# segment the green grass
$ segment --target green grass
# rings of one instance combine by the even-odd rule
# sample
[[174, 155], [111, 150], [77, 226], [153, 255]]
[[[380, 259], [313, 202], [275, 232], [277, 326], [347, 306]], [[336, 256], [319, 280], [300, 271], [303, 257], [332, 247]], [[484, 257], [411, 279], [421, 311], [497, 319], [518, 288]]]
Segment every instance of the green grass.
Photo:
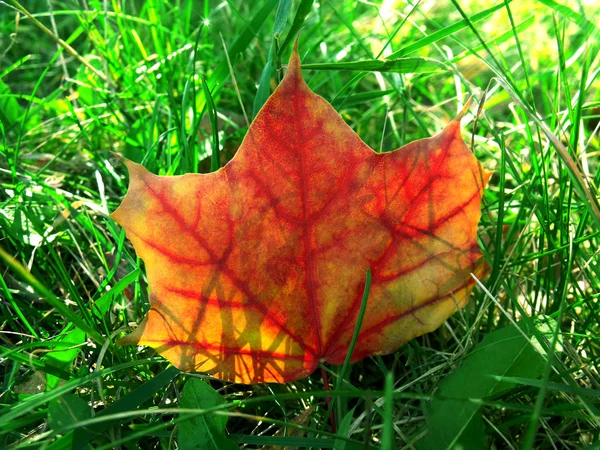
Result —
[[[488, 3], [458, 0], [435, 2], [276, 1], [236, 2], [55, 0], [18, 2], [0, 2], [0, 448], [175, 448], [190, 442], [181, 429], [204, 429], [221, 448], [276, 446], [323, 448], [600, 448], [600, 328], [600, 214], [598, 206], [600, 97], [600, 15], [592, 2], [548, 0]], [[438, 131], [458, 112], [469, 94], [475, 98], [465, 122], [467, 141], [487, 169], [495, 171], [485, 195], [479, 242], [492, 268], [467, 307], [438, 330], [413, 341], [391, 355], [370, 358], [342, 368], [327, 366], [306, 379], [283, 385], [234, 385], [210, 379], [211, 390], [198, 384], [195, 404], [184, 388], [193, 375], [180, 373], [150, 349], [114, 346], [114, 340], [142, 318], [149, 305], [144, 269], [121, 229], [108, 215], [126, 194], [126, 171], [111, 151], [142, 163], [153, 173], [169, 175], [216, 170], [235, 154], [250, 121], [280, 78], [298, 30], [305, 77], [311, 88], [329, 101], [370, 147], [387, 152]], [[219, 31], [224, 41], [238, 88], [236, 92]], [[328, 375], [332, 390], [324, 390], [323, 373]]]

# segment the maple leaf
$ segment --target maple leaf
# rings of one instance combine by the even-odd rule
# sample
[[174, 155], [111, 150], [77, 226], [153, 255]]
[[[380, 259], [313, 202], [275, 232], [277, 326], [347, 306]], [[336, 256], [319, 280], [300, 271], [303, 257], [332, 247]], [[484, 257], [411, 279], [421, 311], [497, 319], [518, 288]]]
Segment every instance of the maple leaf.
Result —
[[151, 346], [181, 370], [208, 372], [221, 379], [245, 383], [291, 381], [311, 374], [321, 362], [344, 363], [361, 303], [367, 268], [372, 271], [372, 283], [363, 322], [352, 357], [352, 362], [370, 355], [390, 353], [414, 337], [438, 328], [458, 307], [466, 305], [474, 283], [471, 273], [483, 277], [487, 268], [475, 240], [482, 193], [490, 174], [483, 169], [463, 142], [458, 118], [434, 137], [413, 142], [392, 153], [376, 154], [360, 139], [325, 100], [313, 93], [303, 81], [298, 53], [294, 50], [284, 79], [256, 117], [235, 157], [216, 173], [163, 177], [155, 176], [136, 163], [125, 161], [130, 174], [129, 191], [112, 217], [122, 225], [146, 267], [150, 291], [151, 310], [138, 328], [119, 343]]

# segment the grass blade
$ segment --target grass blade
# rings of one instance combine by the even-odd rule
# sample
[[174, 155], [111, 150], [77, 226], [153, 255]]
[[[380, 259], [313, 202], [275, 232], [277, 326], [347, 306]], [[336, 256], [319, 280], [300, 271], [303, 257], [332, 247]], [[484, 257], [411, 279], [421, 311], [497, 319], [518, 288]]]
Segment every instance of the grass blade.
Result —
[[[447, 37], [469, 26], [469, 21], [462, 19], [462, 20], [441, 29], [431, 34], [412, 43], [389, 55], [388, 58], [404, 57], [420, 49]], [[469, 19], [471, 23], [475, 23], [489, 17], [495, 12], [503, 8], [505, 3], [501, 3], [473, 15]]]
[[303, 64], [301, 68], [309, 70], [332, 70], [336, 71], [343, 70], [357, 71], [376, 72], [409, 73], [426, 73], [437, 72], [446, 68], [443, 63], [429, 58], [401, 58], [382, 61], [380, 60], [369, 60], [348, 62]]

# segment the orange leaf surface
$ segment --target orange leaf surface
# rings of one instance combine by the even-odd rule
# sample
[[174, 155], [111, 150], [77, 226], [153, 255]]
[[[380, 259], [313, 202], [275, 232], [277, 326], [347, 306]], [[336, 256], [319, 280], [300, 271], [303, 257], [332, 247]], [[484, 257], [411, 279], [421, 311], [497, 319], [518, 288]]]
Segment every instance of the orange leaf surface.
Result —
[[224, 167], [215, 173], [165, 177], [154, 176], [139, 165], [126, 160], [130, 176], [129, 192], [113, 216], [125, 229], [138, 254], [145, 262], [151, 295], [151, 309], [145, 319], [122, 343], [149, 345], [182, 370], [208, 372], [222, 379], [245, 383], [290, 381], [309, 375], [320, 363], [343, 364], [355, 326], [368, 268], [373, 272], [368, 304], [352, 360], [392, 352], [412, 338], [438, 328], [458, 307], [466, 304], [474, 282], [470, 274], [483, 276], [486, 269], [475, 240], [482, 192], [489, 176], [461, 139], [459, 119], [452, 121], [438, 136], [414, 142], [394, 152], [379, 154], [369, 149], [325, 100], [313, 93], [303, 81], [297, 51], [293, 52], [285, 78], [254, 120], [236, 156]]

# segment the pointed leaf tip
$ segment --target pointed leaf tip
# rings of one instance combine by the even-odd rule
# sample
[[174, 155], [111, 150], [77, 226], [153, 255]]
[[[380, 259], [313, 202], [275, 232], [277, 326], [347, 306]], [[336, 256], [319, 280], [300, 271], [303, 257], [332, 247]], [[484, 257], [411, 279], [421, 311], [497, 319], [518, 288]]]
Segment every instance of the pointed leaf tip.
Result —
[[126, 157], [125, 159], [121, 154], [111, 151], [110, 150], [111, 155], [118, 159], [119, 161], [124, 162], [125, 162]]
[[472, 102], [472, 97], [469, 97], [465, 102], [465, 103], [462, 109], [457, 115], [454, 120], [456, 121], [460, 121], [466, 114], [468, 112]]
[[300, 81], [303, 80], [302, 75], [301, 67], [301, 63], [298, 51], [299, 34], [294, 43], [291, 55], [289, 61], [286, 74], [284, 79], [295, 79]]
[[116, 340], [115, 344], [118, 346], [133, 345], [137, 345], [143, 335], [146, 326], [147, 320], [146, 316], [139, 325], [130, 333]]

